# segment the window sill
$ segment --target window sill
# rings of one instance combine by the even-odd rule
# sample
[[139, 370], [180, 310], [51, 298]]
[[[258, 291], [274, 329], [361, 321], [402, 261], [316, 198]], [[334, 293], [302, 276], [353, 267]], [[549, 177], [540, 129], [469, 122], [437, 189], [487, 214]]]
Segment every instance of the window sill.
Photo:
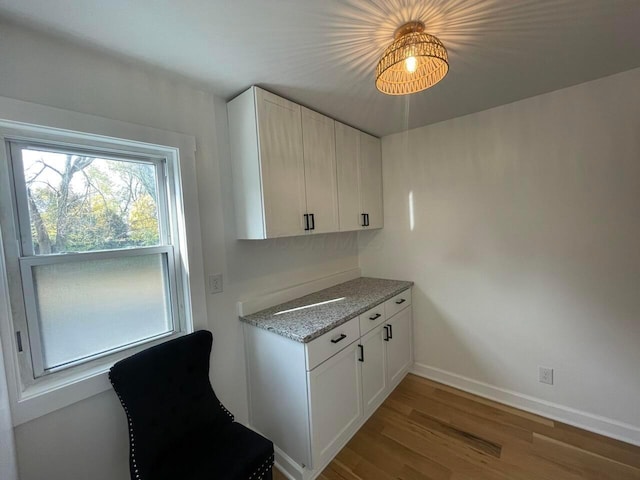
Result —
[[171, 339], [177, 338], [185, 334], [184, 332], [177, 332], [171, 335], [124, 350], [95, 361], [88, 365], [75, 367], [75, 368], [39, 379], [36, 383], [23, 389], [12, 409], [13, 424], [16, 426], [86, 399], [111, 389], [111, 385], [108, 376], [108, 371], [116, 362], [141, 351]]
[[108, 377], [109, 366], [103, 366], [102, 368], [94, 372], [69, 381], [63, 384], [40, 384], [30, 387], [23, 391], [21, 397], [14, 405], [12, 411], [13, 425], [17, 426], [78, 402], [108, 390], [111, 386]]

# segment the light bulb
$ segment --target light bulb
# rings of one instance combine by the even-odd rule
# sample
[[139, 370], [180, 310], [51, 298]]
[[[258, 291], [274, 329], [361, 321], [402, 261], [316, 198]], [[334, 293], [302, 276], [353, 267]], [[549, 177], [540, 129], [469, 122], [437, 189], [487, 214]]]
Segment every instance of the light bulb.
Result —
[[418, 64], [418, 60], [413, 56], [411, 56], [405, 59], [405, 69], [406, 69], [408, 73], [413, 73], [417, 70]]

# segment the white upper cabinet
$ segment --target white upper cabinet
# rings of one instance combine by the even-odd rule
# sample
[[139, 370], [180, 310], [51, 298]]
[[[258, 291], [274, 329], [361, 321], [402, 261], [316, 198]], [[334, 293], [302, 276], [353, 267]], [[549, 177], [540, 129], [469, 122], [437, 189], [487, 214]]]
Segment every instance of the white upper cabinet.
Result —
[[341, 231], [348, 231], [383, 227], [383, 204], [381, 146], [380, 139], [366, 134], [346, 125], [336, 122], [336, 152], [338, 179], [339, 223]]
[[360, 204], [360, 186], [358, 157], [360, 150], [360, 131], [339, 122], [335, 122], [336, 140], [336, 151], [338, 179], [339, 221], [340, 231], [349, 231], [361, 229], [363, 224], [362, 210]]
[[238, 239], [261, 239], [382, 227], [382, 191], [380, 143], [378, 139], [341, 124], [332, 119], [256, 87], [252, 87], [228, 103], [229, 130], [233, 170], [234, 202]]
[[336, 172], [335, 121], [330, 118], [303, 107], [302, 108], [302, 128], [304, 159], [304, 172], [306, 192], [306, 212], [309, 216], [310, 228], [312, 233], [322, 233], [335, 232], [339, 230], [338, 217], [338, 205]]
[[306, 205], [301, 115], [301, 106], [255, 87], [244, 93], [228, 104], [229, 128], [233, 169], [234, 193], [237, 233], [239, 239], [262, 239], [304, 234]]
[[302, 127], [300, 117], [302, 107], [262, 90], [256, 90], [257, 119], [264, 208], [264, 222], [266, 229], [266, 238], [273, 238], [304, 233], [303, 216], [306, 210], [304, 165], [303, 160]]
[[228, 103], [229, 129], [232, 160], [237, 237], [241, 239], [262, 239], [339, 231], [336, 165], [335, 124], [334, 120], [257, 87], [253, 87]]
[[360, 151], [359, 160], [361, 209], [366, 216], [366, 224], [365, 228], [383, 228], [383, 204], [381, 144], [380, 139], [363, 133], [360, 133]]

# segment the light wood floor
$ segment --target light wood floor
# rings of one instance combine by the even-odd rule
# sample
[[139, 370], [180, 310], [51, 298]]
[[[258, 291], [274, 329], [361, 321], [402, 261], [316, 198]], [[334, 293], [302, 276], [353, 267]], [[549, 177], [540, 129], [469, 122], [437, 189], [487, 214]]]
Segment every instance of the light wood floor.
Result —
[[[596, 480], [640, 480], [640, 448], [493, 402], [410, 374], [398, 387], [322, 473], [318, 480]], [[273, 477], [277, 480], [286, 479], [278, 471]]]

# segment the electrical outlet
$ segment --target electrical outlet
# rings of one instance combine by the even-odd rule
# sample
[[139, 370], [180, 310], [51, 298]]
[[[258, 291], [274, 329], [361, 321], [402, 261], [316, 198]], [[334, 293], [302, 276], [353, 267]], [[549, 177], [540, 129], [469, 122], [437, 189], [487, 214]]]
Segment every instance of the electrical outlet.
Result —
[[223, 292], [223, 279], [222, 274], [210, 274], [208, 277], [208, 285], [210, 294], [214, 294]]
[[554, 383], [554, 377], [553, 372], [554, 372], [552, 368], [543, 367], [539, 367], [539, 382], [544, 384], [553, 385]]

